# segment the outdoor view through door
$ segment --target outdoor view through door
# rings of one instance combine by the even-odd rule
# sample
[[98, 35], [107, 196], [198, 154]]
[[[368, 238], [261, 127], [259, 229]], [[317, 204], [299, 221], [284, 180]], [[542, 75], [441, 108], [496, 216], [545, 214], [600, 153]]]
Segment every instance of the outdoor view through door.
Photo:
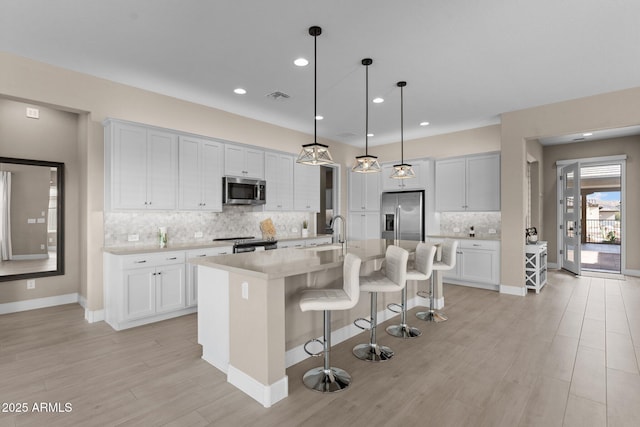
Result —
[[583, 226], [581, 232], [581, 269], [586, 270], [621, 273], [621, 240], [622, 236], [621, 223], [621, 164], [606, 164], [608, 165], [584, 166], [580, 168], [581, 182], [581, 192]]
[[561, 204], [562, 220], [561, 225], [562, 245], [562, 268], [579, 275], [583, 271], [590, 271], [621, 274], [621, 245], [624, 234], [622, 227], [622, 162], [592, 163], [577, 162], [563, 167], [561, 173], [561, 183], [562, 193]]

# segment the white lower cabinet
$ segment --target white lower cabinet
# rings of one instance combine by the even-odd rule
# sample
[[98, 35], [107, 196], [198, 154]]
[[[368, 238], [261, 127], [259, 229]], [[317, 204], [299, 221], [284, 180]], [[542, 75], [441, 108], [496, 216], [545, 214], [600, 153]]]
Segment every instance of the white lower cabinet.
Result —
[[144, 253], [132, 255], [120, 255], [109, 253], [104, 253], [104, 291], [105, 321], [117, 331], [195, 312], [197, 307], [197, 274], [194, 266], [188, 263], [188, 259], [200, 256], [212, 256], [232, 252], [232, 246], [185, 251], [177, 251]]
[[460, 241], [456, 257], [456, 265], [454, 269], [447, 271], [443, 271], [443, 277], [452, 283], [480, 287], [490, 289], [498, 290], [500, 282], [500, 242], [488, 240], [475, 240], [465, 239]]
[[190, 259], [212, 256], [224, 255], [233, 253], [233, 248], [230, 246], [228, 247], [208, 248], [196, 250], [191, 250], [186, 252], [187, 269], [186, 282], [186, 303], [187, 307], [192, 307], [197, 305], [197, 291], [198, 287], [197, 276], [197, 265], [188, 263]]

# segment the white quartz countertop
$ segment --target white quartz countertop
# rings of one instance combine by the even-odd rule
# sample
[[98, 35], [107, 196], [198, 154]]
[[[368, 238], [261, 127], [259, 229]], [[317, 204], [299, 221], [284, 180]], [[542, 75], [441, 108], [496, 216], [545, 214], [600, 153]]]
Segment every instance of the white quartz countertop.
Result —
[[[320, 247], [313, 248], [289, 248], [266, 251], [198, 258], [190, 261], [195, 264], [227, 271], [270, 280], [318, 271], [342, 266], [345, 254], [341, 248], [328, 249]], [[384, 258], [387, 246], [395, 244], [413, 253], [419, 241], [400, 241], [377, 239], [368, 240], [349, 242], [346, 253], [352, 253], [359, 256], [363, 262]]]
[[[210, 248], [233, 247], [233, 241], [199, 241], [197, 242], [190, 242], [175, 244], [169, 243], [166, 248], [161, 248], [157, 245], [141, 244], [140, 245], [134, 244], [130, 246], [108, 247], [103, 247], [103, 252], [110, 253], [116, 255], [123, 255], [147, 253], [165, 252], [185, 250], [193, 250]], [[320, 234], [316, 235], [310, 235], [306, 237], [302, 237], [299, 235], [289, 235], [281, 237], [276, 236], [276, 241], [306, 240], [326, 237], [330, 237], [333, 235], [325, 234]]]

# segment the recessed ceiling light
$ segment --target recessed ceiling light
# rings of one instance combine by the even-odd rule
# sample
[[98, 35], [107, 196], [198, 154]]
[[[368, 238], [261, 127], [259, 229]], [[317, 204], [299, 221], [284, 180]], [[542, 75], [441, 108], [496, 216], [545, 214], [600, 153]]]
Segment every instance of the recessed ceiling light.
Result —
[[373, 103], [380, 103], [384, 102], [384, 99], [380, 97], [377, 97], [372, 100]]
[[320, 115], [316, 115], [315, 118], [317, 120], [323, 120], [324, 117]]
[[309, 62], [307, 59], [303, 58], [297, 58], [294, 62], [295, 65], [301, 67], [305, 66], [309, 64]]
[[419, 125], [422, 126], [428, 126], [430, 123], [426, 121], [423, 121], [422, 123], [421, 121]]
[[234, 93], [238, 94], [243, 95], [247, 93], [245, 89], [241, 88], [236, 88], [235, 90], [234, 88]]
[[584, 138], [585, 137], [591, 136], [594, 134], [590, 132], [586, 132], [588, 133], [583, 133]]
[[372, 137], [375, 135], [373, 133], [369, 133], [368, 132], [367, 137]]

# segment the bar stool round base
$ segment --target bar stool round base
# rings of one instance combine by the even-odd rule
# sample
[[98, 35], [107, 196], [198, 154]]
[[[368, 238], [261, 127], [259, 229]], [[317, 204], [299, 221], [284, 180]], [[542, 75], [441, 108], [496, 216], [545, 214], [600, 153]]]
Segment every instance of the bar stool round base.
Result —
[[435, 311], [428, 311], [426, 312], [420, 312], [416, 313], [416, 317], [422, 320], [439, 323], [448, 320], [448, 318], [443, 314], [439, 312]]
[[393, 325], [386, 328], [386, 332], [391, 335], [395, 337], [402, 338], [414, 338], [418, 337], [423, 333], [419, 329], [406, 325]]
[[348, 388], [351, 382], [351, 377], [347, 372], [342, 369], [334, 367], [330, 367], [329, 370], [325, 370], [324, 367], [317, 367], [306, 372], [303, 377], [303, 382], [306, 387], [312, 390], [325, 393], [330, 392], [338, 392]]
[[375, 344], [366, 343], [358, 345], [353, 349], [353, 353], [358, 359], [367, 361], [376, 362], [382, 362], [391, 359], [395, 353], [390, 348], [386, 346], [382, 346]]

